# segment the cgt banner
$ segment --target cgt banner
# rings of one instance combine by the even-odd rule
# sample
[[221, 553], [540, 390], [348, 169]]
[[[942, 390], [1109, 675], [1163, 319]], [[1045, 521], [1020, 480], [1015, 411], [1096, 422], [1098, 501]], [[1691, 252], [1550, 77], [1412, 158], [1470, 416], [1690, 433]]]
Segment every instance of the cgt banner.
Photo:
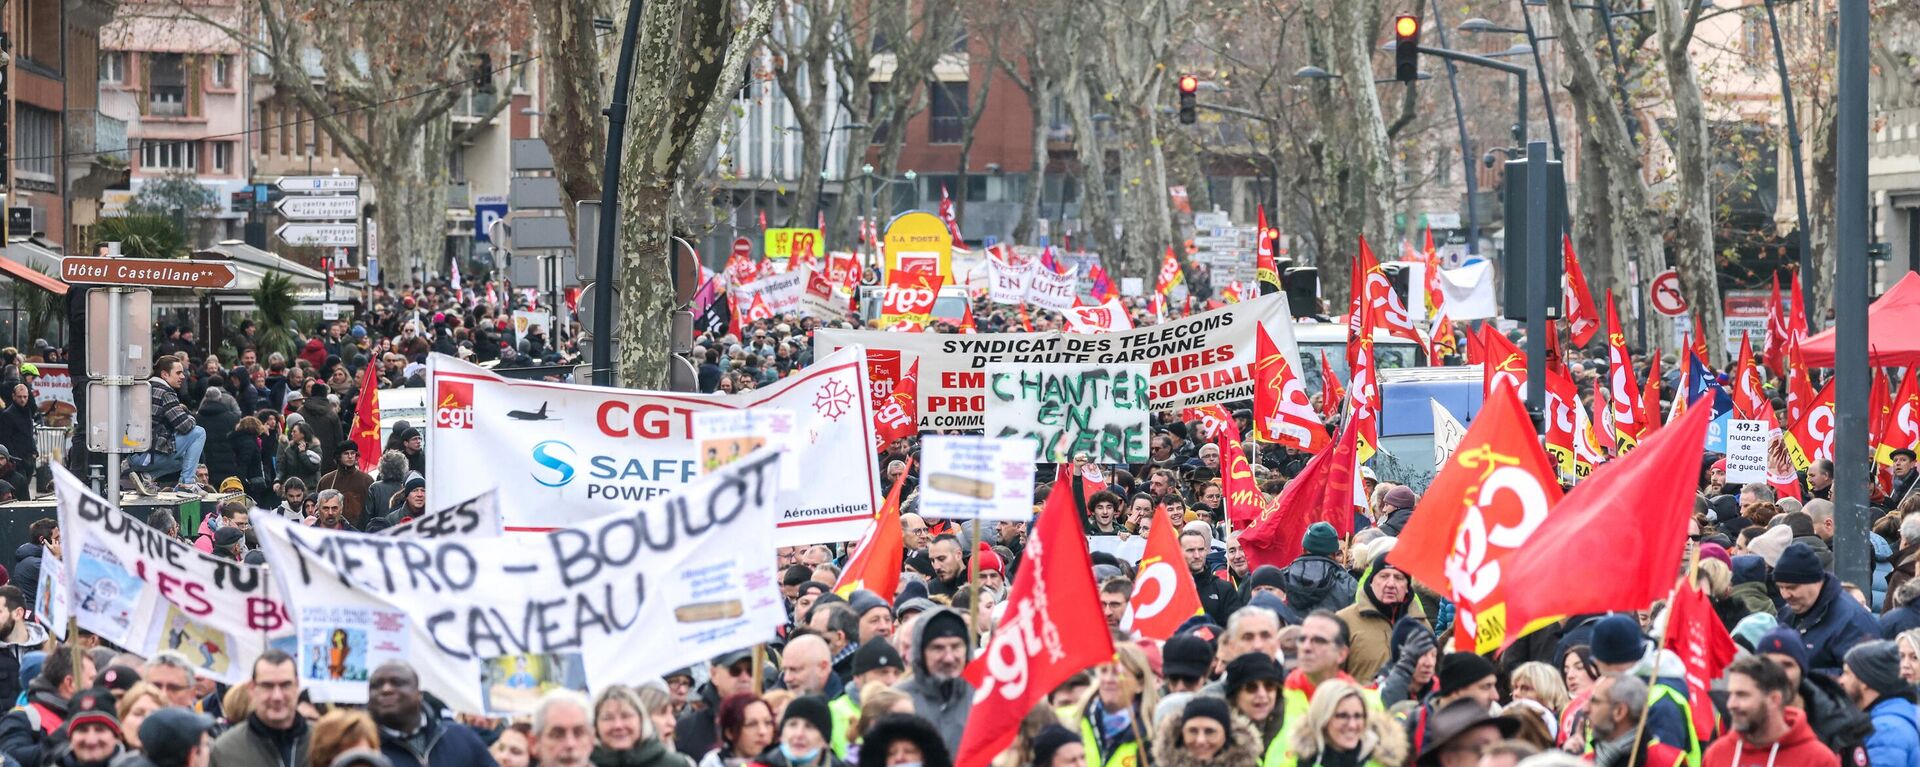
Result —
[[1038, 461], [1045, 463], [1067, 463], [1083, 453], [1095, 464], [1139, 464], [1148, 462], [1149, 416], [1147, 365], [1030, 365], [996, 364], [987, 366], [988, 388], [985, 429], [988, 437], [1023, 439], [1034, 442]]
[[147, 657], [160, 650], [176, 650], [197, 666], [202, 675], [234, 684], [248, 678], [253, 660], [271, 644], [291, 638], [291, 623], [286, 609], [267, 588], [268, 569], [200, 552], [190, 542], [162, 533], [132, 515], [117, 511], [61, 465], [51, 464], [58, 512], [71, 567], [66, 582], [69, 609], [81, 628], [98, 635], [102, 640]]
[[943, 280], [939, 275], [922, 272], [897, 270], [890, 274], [883, 296], [880, 320], [883, 327], [888, 330], [920, 331], [930, 322], [932, 311], [936, 303]]
[[798, 413], [797, 431], [806, 442], [798, 459], [804, 486], [784, 496], [774, 539], [782, 546], [858, 539], [881, 499], [877, 468], [872, 461], [848, 462], [847, 456], [870, 455], [874, 442], [872, 409], [864, 350], [854, 348], [831, 354], [771, 386], [736, 395], [705, 395], [616, 389], [507, 379], [452, 357], [432, 355], [428, 383], [433, 399], [426, 468], [430, 499], [436, 488], [453, 488], [464, 497], [495, 489], [508, 531], [546, 531], [632, 507], [635, 503], [680, 490], [700, 477], [702, 455], [693, 435], [693, 413], [766, 406]]
[[1121, 332], [1094, 334], [1051, 332], [956, 335], [888, 333], [884, 331], [816, 329], [816, 348], [824, 351], [863, 346], [872, 353], [896, 352], [902, 370], [920, 361], [919, 400], [920, 429], [984, 429], [988, 395], [987, 367], [997, 363], [1027, 366], [1065, 364], [1110, 366], [1134, 363], [1148, 364], [1148, 394], [1153, 409], [1162, 411], [1252, 398], [1257, 328], [1263, 324], [1289, 363], [1298, 369], [1298, 351], [1284, 294], [1274, 293], [1176, 321]]
[[[419, 673], [423, 685], [457, 711], [484, 711], [482, 665], [525, 668], [581, 661], [597, 685], [656, 676], [694, 659], [742, 649], [769, 637], [787, 618], [777, 583], [765, 567], [775, 554], [772, 522], [782, 509], [778, 475], [782, 452], [761, 450], [678, 488], [679, 493], [643, 502], [532, 538], [400, 540], [304, 526], [264, 514], [256, 529], [283, 594], [298, 611], [303, 687], [328, 686], [331, 694], [364, 697], [366, 673], [383, 656], [405, 655]], [[634, 652], [645, 647], [673, 648], [672, 652]]]

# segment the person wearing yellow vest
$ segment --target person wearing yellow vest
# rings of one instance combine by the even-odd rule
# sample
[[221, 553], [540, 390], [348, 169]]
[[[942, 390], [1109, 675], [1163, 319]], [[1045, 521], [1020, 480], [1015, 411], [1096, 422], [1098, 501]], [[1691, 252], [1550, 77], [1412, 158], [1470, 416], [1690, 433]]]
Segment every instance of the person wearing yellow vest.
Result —
[[1369, 711], [1363, 688], [1335, 679], [1319, 685], [1309, 703], [1304, 722], [1296, 729], [1280, 763], [1282, 767], [1329, 767], [1351, 765], [1358, 767], [1400, 767], [1408, 757], [1405, 733], [1391, 715], [1379, 710]]
[[1158, 692], [1146, 656], [1136, 645], [1118, 645], [1114, 661], [1096, 667], [1096, 681], [1081, 702], [1057, 711], [1063, 726], [1080, 733], [1088, 767], [1145, 767], [1143, 759], [1150, 756], [1151, 716], [1158, 704]]
[[843, 694], [830, 700], [829, 707], [832, 717], [831, 746], [837, 755], [846, 759], [853, 724], [861, 712], [860, 690], [874, 683], [890, 688], [897, 684], [904, 671], [904, 661], [896, 650], [886, 641], [874, 641], [862, 644], [852, 657], [852, 668], [854, 683], [846, 686]]
[[1497, 672], [1492, 663], [1481, 656], [1470, 652], [1455, 652], [1443, 656], [1437, 665], [1438, 686], [1430, 701], [1419, 707], [1407, 716], [1405, 726], [1408, 743], [1414, 752], [1424, 752], [1432, 740], [1435, 716], [1459, 700], [1470, 701], [1485, 711], [1490, 711], [1498, 701]]
[[[1320, 684], [1336, 679], [1360, 687], [1358, 682], [1341, 670], [1347, 658], [1350, 640], [1347, 625], [1332, 612], [1323, 609], [1313, 611], [1303, 621], [1297, 647], [1298, 663], [1285, 680], [1282, 691], [1283, 722], [1279, 748], [1270, 748], [1262, 761], [1262, 767], [1279, 767], [1285, 756], [1285, 742], [1291, 742], [1295, 731], [1306, 718], [1310, 702]], [[1362, 693], [1370, 710], [1382, 710], [1377, 692], [1363, 689]]]
[[[1684, 667], [1672, 652], [1654, 649], [1642, 632], [1638, 621], [1629, 614], [1617, 613], [1603, 618], [1594, 625], [1590, 644], [1595, 665], [1604, 674], [1619, 674], [1646, 678], [1650, 669], [1657, 667], [1653, 683], [1648, 688], [1649, 704], [1644, 727], [1650, 737], [1662, 743], [1684, 750], [1688, 767], [1698, 767], [1706, 743], [1711, 741], [1714, 732], [1696, 733], [1692, 707], [1688, 698]], [[1590, 738], [1589, 749], [1597, 745], [1597, 739]]]
[[1282, 686], [1285, 679], [1285, 670], [1271, 657], [1259, 652], [1251, 652], [1239, 656], [1227, 665], [1224, 681], [1226, 699], [1235, 712], [1246, 717], [1253, 724], [1261, 739], [1261, 754], [1285, 750], [1281, 731], [1284, 721], [1280, 703]]
[[1588, 720], [1593, 740], [1592, 760], [1597, 767], [1626, 767], [1631, 764], [1647, 767], [1679, 767], [1686, 764], [1686, 754], [1681, 748], [1661, 741], [1649, 732], [1641, 732], [1640, 718], [1646, 706], [1649, 689], [1640, 677], [1621, 674], [1605, 674], [1596, 682], [1588, 703]]
[[1197, 696], [1187, 702], [1178, 715], [1167, 715], [1156, 730], [1153, 760], [1155, 767], [1254, 767], [1259, 756], [1260, 737], [1252, 722], [1244, 716], [1233, 711], [1220, 699], [1208, 696]]

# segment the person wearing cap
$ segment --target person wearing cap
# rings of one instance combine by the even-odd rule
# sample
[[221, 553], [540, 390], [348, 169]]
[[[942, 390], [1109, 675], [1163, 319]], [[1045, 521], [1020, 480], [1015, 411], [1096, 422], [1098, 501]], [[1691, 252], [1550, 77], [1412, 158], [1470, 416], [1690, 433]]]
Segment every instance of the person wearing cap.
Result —
[[1281, 689], [1285, 678], [1284, 669], [1273, 658], [1262, 653], [1245, 653], [1227, 664], [1225, 675], [1225, 699], [1235, 712], [1245, 717], [1255, 728], [1260, 738], [1260, 752], [1265, 762], [1280, 758], [1287, 750], [1285, 740], [1280, 737], [1282, 729]]
[[782, 713], [776, 732], [776, 745], [758, 756], [751, 764], [755, 767], [846, 767], [846, 763], [829, 748], [829, 737], [832, 727], [832, 717], [827, 701], [815, 695], [803, 695], [790, 701]]
[[1200, 695], [1188, 701], [1178, 716], [1167, 716], [1155, 732], [1153, 759], [1154, 767], [1253, 767], [1260, 764], [1262, 745], [1259, 732], [1246, 717], [1233, 711], [1223, 700]]
[[1350, 627], [1351, 645], [1345, 668], [1354, 679], [1373, 680], [1392, 657], [1393, 647], [1391, 641], [1394, 625], [1404, 618], [1427, 624], [1424, 612], [1413, 596], [1412, 580], [1407, 574], [1387, 561], [1388, 551], [1383, 551], [1373, 557], [1371, 564], [1361, 577], [1355, 602], [1335, 614]]
[[[1358, 586], [1356, 580], [1335, 557], [1340, 551], [1340, 541], [1336, 529], [1324, 520], [1310, 526], [1302, 538], [1302, 554], [1280, 572], [1280, 588], [1289, 605], [1302, 614], [1321, 609], [1339, 612], [1353, 603]], [[1256, 586], [1259, 578], [1256, 570]]]
[[1511, 737], [1517, 732], [1520, 723], [1517, 719], [1495, 716], [1484, 706], [1473, 700], [1461, 699], [1448, 704], [1432, 715], [1428, 728], [1429, 736], [1424, 743], [1414, 745], [1415, 755], [1414, 765], [1418, 767], [1475, 767], [1486, 749], [1504, 738]]
[[1630, 763], [1650, 767], [1681, 767], [1689, 763], [1685, 752], [1671, 744], [1663, 742], [1639, 725], [1648, 697], [1648, 689], [1642, 678], [1624, 674], [1606, 674], [1596, 681], [1587, 704], [1587, 717], [1592, 745], [1590, 754], [1593, 762], [1600, 767], [1627, 767]]
[[1671, 651], [1653, 651], [1637, 620], [1629, 614], [1613, 613], [1593, 625], [1590, 645], [1595, 666], [1603, 673], [1630, 674], [1645, 679], [1648, 673], [1648, 664], [1656, 664], [1658, 669], [1648, 693], [1652, 700], [1648, 707], [1645, 728], [1657, 741], [1685, 749], [1691, 763], [1695, 764], [1709, 734], [1695, 731], [1692, 706], [1688, 696], [1684, 669]]
[[386, 515], [389, 525], [399, 525], [426, 514], [426, 483], [423, 476], [417, 472], [409, 474], [400, 492]]
[[1808, 671], [1809, 650], [1791, 628], [1781, 626], [1761, 636], [1755, 644], [1753, 654], [1765, 657], [1777, 664], [1787, 679], [1784, 703], [1802, 712], [1807, 725], [1827, 748], [1839, 754], [1847, 754], [1863, 748], [1872, 727], [1871, 717], [1855, 706], [1837, 679]]
[[939, 607], [923, 612], [913, 623], [911, 650], [908, 656], [913, 676], [896, 686], [913, 700], [916, 713], [934, 723], [952, 753], [957, 753], [972, 704], [975, 689], [961, 676], [970, 657], [970, 635], [964, 616], [952, 609]]
[[1854, 645], [1879, 637], [1879, 626], [1867, 608], [1846, 594], [1839, 579], [1822, 567], [1813, 549], [1796, 541], [1783, 550], [1775, 566], [1774, 579], [1786, 604], [1786, 612], [1781, 616], [1781, 624], [1798, 631], [1809, 651], [1809, 671], [1836, 677], [1841, 673], [1845, 655]]
[[320, 476], [317, 489], [321, 491], [338, 490], [343, 496], [342, 506], [345, 518], [356, 530], [364, 526], [369, 492], [375, 480], [373, 476], [362, 470], [360, 466], [360, 448], [352, 439], [344, 439], [337, 444], [332, 452], [334, 457], [333, 468]]
[[299, 715], [296, 707], [300, 694], [296, 660], [283, 650], [270, 647], [254, 661], [249, 683], [252, 709], [247, 719], [230, 728], [212, 743], [208, 767], [301, 767], [306, 764], [310, 735], [307, 720]]
[[1382, 520], [1378, 526], [1386, 535], [1397, 538], [1410, 520], [1414, 510], [1418, 503], [1418, 497], [1410, 488], [1403, 486], [1396, 486], [1388, 490], [1381, 502], [1379, 513]]
[[675, 747], [681, 753], [691, 755], [706, 755], [719, 745], [720, 735], [719, 717], [722, 701], [732, 695], [753, 693], [753, 651], [743, 649], [714, 656], [708, 665], [709, 681], [700, 685], [687, 711], [677, 719], [675, 729]]
[[[377, 667], [369, 678], [367, 711], [379, 727], [381, 752], [397, 767], [422, 767], [433, 764], [495, 765], [494, 761], [478, 735], [466, 725], [440, 718], [424, 704], [417, 673], [404, 662], [390, 661]], [[141, 737], [146, 738], [144, 724]]]
[[1214, 647], [1207, 639], [1190, 632], [1181, 632], [1166, 640], [1161, 650], [1162, 660], [1161, 675], [1165, 683], [1167, 693], [1196, 692], [1200, 690], [1210, 675], [1215, 655]]
[[[1841, 759], [1817, 738], [1808, 724], [1806, 714], [1786, 702], [1790, 682], [1780, 665], [1765, 657], [1745, 656], [1734, 661], [1726, 670], [1728, 730], [1709, 747], [1700, 761], [1702, 767], [1763, 767], [1767, 765], [1806, 767], [1838, 767]], [[1848, 750], [1850, 765], [1868, 765], [1865, 753]]]
[[1900, 676], [1900, 651], [1892, 641], [1878, 640], [1858, 644], [1844, 658], [1845, 668], [1839, 681], [1854, 704], [1871, 716], [1873, 731], [1865, 743], [1869, 765], [1920, 765], [1920, 709], [1916, 709], [1914, 686]]
[[905, 662], [888, 641], [875, 641], [861, 644], [852, 659], [853, 683], [845, 686], [842, 693], [828, 702], [833, 716], [833, 748], [838, 755], [845, 759], [849, 744], [849, 733], [861, 710], [860, 690], [874, 683], [891, 688], [898, 683], [905, 670]]
[[91, 658], [83, 657], [77, 675], [74, 668], [71, 645], [60, 645], [43, 657], [39, 672], [27, 686], [25, 704], [17, 706], [0, 717], [0, 753], [25, 765], [40, 764], [43, 748], [50, 742], [69, 714], [68, 706], [80, 686], [78, 680], [93, 680], [95, 672]]

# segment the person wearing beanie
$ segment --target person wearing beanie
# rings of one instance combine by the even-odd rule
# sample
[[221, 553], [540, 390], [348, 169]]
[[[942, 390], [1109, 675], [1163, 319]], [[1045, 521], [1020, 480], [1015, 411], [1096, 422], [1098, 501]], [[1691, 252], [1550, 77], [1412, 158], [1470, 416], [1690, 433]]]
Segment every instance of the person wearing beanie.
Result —
[[790, 701], [782, 713], [775, 735], [775, 746], [754, 760], [753, 764], [762, 767], [847, 767], [845, 763], [827, 745], [833, 729], [832, 714], [828, 703], [824, 698], [814, 695], [802, 695]]
[[1302, 539], [1303, 553], [1282, 571], [1280, 587], [1289, 606], [1302, 615], [1320, 609], [1338, 611], [1352, 605], [1357, 587], [1357, 581], [1340, 561], [1333, 558], [1339, 551], [1339, 536], [1330, 524], [1322, 521], [1312, 524]]
[[1769, 589], [1768, 565], [1762, 557], [1754, 554], [1743, 554], [1730, 558], [1731, 588], [1728, 599], [1738, 601], [1749, 616], [1763, 614], [1771, 618], [1777, 618], [1777, 606]]
[[1086, 765], [1085, 750], [1082, 740], [1078, 735], [1057, 724], [1049, 724], [1034, 737], [1032, 744], [1033, 760], [1030, 767], [1068, 767], [1072, 765]]
[[938, 732], [923, 719], [912, 715], [889, 714], [882, 717], [867, 730], [862, 740], [857, 767], [887, 767], [900, 764], [916, 764], [922, 767], [952, 767], [951, 756]]
[[[1712, 734], [1695, 731], [1684, 675], [1677, 669], [1669, 668], [1661, 655], [1655, 652], [1652, 657], [1662, 666], [1649, 688], [1650, 701], [1645, 728], [1659, 741], [1687, 751], [1690, 756], [1697, 758], [1703, 743], [1702, 739]], [[1651, 643], [1642, 632], [1639, 622], [1629, 614], [1615, 613], [1605, 616], [1593, 625], [1590, 644], [1594, 664], [1602, 674], [1627, 674], [1647, 678], [1642, 664], [1648, 660]]]
[[1803, 543], [1796, 542], [1784, 548], [1775, 566], [1774, 578], [1785, 604], [1785, 614], [1780, 616], [1782, 625], [1798, 631], [1809, 651], [1807, 667], [1810, 672], [1836, 677], [1841, 673], [1846, 652], [1858, 643], [1879, 637], [1879, 625], [1866, 607], [1846, 594], [1838, 577], [1822, 568], [1815, 552]]
[[1769, 659], [1782, 670], [1786, 678], [1785, 705], [1804, 712], [1806, 722], [1820, 741], [1835, 753], [1847, 754], [1863, 747], [1872, 728], [1871, 718], [1852, 703], [1846, 691], [1836, 678], [1809, 671], [1810, 650], [1792, 628], [1780, 626], [1762, 636], [1756, 644], [1754, 654]]
[[1155, 767], [1241, 767], [1260, 763], [1262, 756], [1260, 736], [1250, 719], [1233, 711], [1223, 700], [1207, 696], [1197, 696], [1187, 702], [1179, 716], [1168, 716], [1156, 730], [1153, 754]]
[[1374, 557], [1361, 579], [1355, 602], [1336, 614], [1349, 627], [1351, 643], [1345, 669], [1355, 679], [1372, 680], [1391, 659], [1393, 652], [1391, 637], [1394, 625], [1403, 618], [1410, 618], [1422, 623], [1427, 622], [1423, 609], [1413, 598], [1412, 580], [1406, 573], [1387, 562], [1388, 552], [1382, 551]]
[[865, 589], [859, 589], [850, 593], [848, 602], [859, 622], [858, 643], [864, 645], [877, 637], [884, 640], [892, 635], [895, 625], [892, 608], [880, 595]]
[[317, 489], [322, 491], [331, 489], [340, 491], [342, 495], [342, 511], [347, 522], [356, 529], [364, 528], [370, 491], [375, 481], [374, 477], [361, 469], [360, 462], [361, 452], [358, 444], [351, 439], [342, 439], [334, 449], [334, 468], [320, 476]]
[[69, 704], [70, 717], [65, 724], [66, 739], [51, 748], [44, 764], [62, 767], [107, 767], [117, 761], [125, 762], [121, 725], [116, 713], [117, 701], [110, 689], [94, 688], [75, 694]]
[[907, 658], [912, 677], [896, 686], [912, 700], [916, 714], [932, 722], [939, 731], [951, 754], [957, 753], [971, 709], [974, 689], [961, 675], [970, 657], [970, 633], [964, 617], [950, 608], [934, 607], [919, 614], [910, 626], [911, 642]]
[[1845, 670], [1840, 678], [1841, 685], [1855, 705], [1870, 716], [1874, 730], [1865, 743], [1869, 765], [1920, 765], [1920, 708], [1916, 708], [1914, 686], [1900, 675], [1900, 653], [1893, 641], [1877, 640], [1856, 645], [1844, 658]]
[[1273, 565], [1262, 565], [1250, 572], [1244, 580], [1242, 595], [1244, 600], [1250, 600], [1255, 594], [1270, 593], [1285, 599], [1283, 570]]
[[997, 591], [1004, 591], [1006, 582], [1005, 577], [1005, 569], [1000, 557], [984, 540], [976, 545], [976, 556], [978, 563], [979, 579], [981, 587], [993, 589]]
[[1746, 547], [1749, 551], [1762, 557], [1769, 568], [1774, 567], [1786, 547], [1792, 542], [1793, 536], [1791, 529], [1784, 525], [1775, 525], [1751, 540]]
[[426, 481], [419, 473], [410, 473], [404, 482], [401, 492], [396, 495], [386, 516], [390, 525], [399, 525], [425, 514]]
[[1387, 492], [1383, 499], [1378, 513], [1383, 521], [1377, 526], [1388, 536], [1397, 538], [1410, 520], [1418, 501], [1417, 495], [1409, 488], [1404, 486], [1395, 486]]
[[1283, 721], [1283, 712], [1280, 706], [1281, 692], [1285, 677], [1284, 669], [1271, 657], [1260, 652], [1242, 654], [1227, 664], [1225, 678], [1225, 699], [1237, 713], [1246, 717], [1259, 732], [1263, 754], [1268, 754], [1272, 747], [1279, 744]]
[[849, 738], [861, 710], [860, 690], [870, 683], [877, 683], [889, 688], [897, 684], [905, 670], [904, 662], [891, 643], [884, 638], [880, 641], [862, 642], [851, 656], [850, 673], [854, 683], [845, 685], [839, 694], [831, 698], [829, 705], [835, 725], [832, 745], [836, 754], [845, 759], [849, 751]]

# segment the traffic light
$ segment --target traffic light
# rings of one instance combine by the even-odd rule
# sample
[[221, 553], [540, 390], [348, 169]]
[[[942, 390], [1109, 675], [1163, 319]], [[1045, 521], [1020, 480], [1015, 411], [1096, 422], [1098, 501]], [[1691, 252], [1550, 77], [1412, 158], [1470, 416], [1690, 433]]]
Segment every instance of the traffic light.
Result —
[[1421, 23], [1419, 17], [1408, 14], [1402, 14], [1395, 17], [1394, 30], [1396, 39], [1395, 56], [1395, 79], [1402, 82], [1415, 82], [1418, 78], [1419, 39]]
[[1179, 97], [1179, 120], [1181, 124], [1191, 125], [1196, 122], [1197, 101], [1196, 94], [1198, 83], [1197, 77], [1190, 75], [1183, 75], [1178, 79]]

